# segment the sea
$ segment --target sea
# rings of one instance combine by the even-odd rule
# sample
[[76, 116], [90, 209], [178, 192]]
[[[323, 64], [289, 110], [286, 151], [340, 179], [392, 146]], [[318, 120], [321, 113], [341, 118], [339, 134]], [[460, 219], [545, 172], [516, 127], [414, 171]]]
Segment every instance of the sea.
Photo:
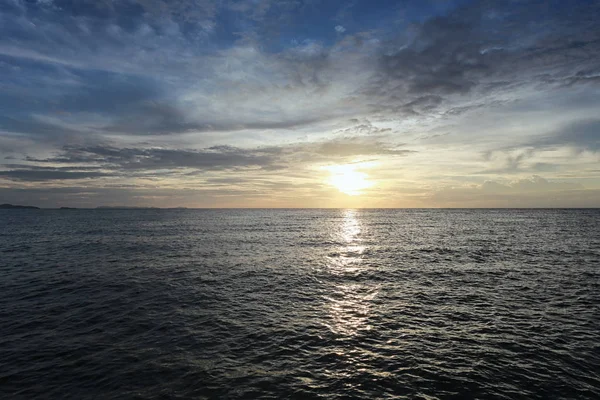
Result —
[[43, 210], [0, 210], [0, 399], [543, 399], [600, 399], [600, 209], [111, 209]]

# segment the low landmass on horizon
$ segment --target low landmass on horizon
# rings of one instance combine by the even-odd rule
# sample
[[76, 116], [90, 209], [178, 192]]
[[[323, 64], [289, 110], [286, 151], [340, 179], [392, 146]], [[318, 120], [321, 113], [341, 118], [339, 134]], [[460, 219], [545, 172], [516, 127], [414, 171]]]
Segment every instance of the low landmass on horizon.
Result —
[[6, 203], [4, 204], [0, 204], [0, 209], [39, 209], [39, 207], [32, 206], [18, 205], [14, 205]]

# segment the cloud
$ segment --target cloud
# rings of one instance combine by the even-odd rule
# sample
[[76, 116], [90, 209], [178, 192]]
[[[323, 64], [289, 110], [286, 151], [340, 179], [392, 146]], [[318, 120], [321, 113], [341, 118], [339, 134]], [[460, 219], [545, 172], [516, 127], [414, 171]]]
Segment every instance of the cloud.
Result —
[[[541, 7], [508, 6], [502, 2], [475, 2], [443, 16], [426, 19], [394, 37], [377, 37], [375, 33], [360, 32], [332, 45], [325, 45], [321, 40], [307, 39], [276, 52], [268, 51], [264, 43], [240, 43], [229, 37], [226, 47], [217, 48], [191, 34], [193, 26], [208, 20], [212, 25], [229, 10], [249, 19], [248, 29], [277, 20], [300, 6], [286, 6], [268, 1], [219, 4], [212, 1], [176, 1], [142, 0], [135, 2], [76, 2], [61, 0], [46, 8], [29, 3], [23, 5], [28, 11], [15, 18], [5, 17], [0, 36], [11, 37], [10, 44], [0, 42], [0, 52], [8, 56], [7, 62], [21, 69], [37, 82], [40, 90], [8, 94], [0, 102], [7, 104], [25, 101], [29, 111], [66, 112], [85, 130], [93, 129], [97, 134], [152, 135], [251, 130], [290, 130], [307, 127], [349, 115], [383, 114], [378, 118], [463, 113], [474, 109], [473, 103], [457, 104], [458, 98], [473, 92], [477, 93], [479, 108], [492, 103], [485, 98], [508, 88], [539, 85], [593, 85], [598, 74], [598, 32], [592, 28], [591, 16], [600, 14], [596, 5], [579, 5], [567, 16], [550, 14]], [[554, 32], [529, 32], [527, 22], [538, 21], [557, 22], [560, 29]], [[41, 82], [41, 77], [66, 80], [70, 85], [51, 85]], [[24, 114], [18, 118], [25, 123], [33, 114]], [[40, 98], [51, 102], [44, 110]], [[335, 25], [335, 32], [343, 32], [343, 25]], [[32, 128], [23, 128], [18, 132], [29, 133]], [[53, 66], [40, 74], [39, 68]]]
[[[441, 106], [459, 111], [452, 103], [467, 95], [473, 95], [482, 100], [494, 101], [493, 96], [526, 87], [547, 88], [564, 85], [582, 84], [593, 85], [598, 74], [600, 47], [600, 31], [594, 27], [590, 15], [600, 16], [600, 8], [596, 5], [582, 5], [569, 17], [550, 13], [545, 9], [527, 2], [522, 4], [493, 2], [475, 2], [445, 16], [435, 17], [413, 27], [412, 32], [399, 35], [397, 39], [388, 41], [378, 59], [378, 73], [370, 85], [363, 93], [379, 99], [376, 104], [380, 107], [411, 113], [411, 106], [418, 99], [435, 99], [427, 111], [434, 112]], [[537, 21], [545, 27], [534, 33], [527, 28], [532, 21]], [[561, 27], [551, 32], [545, 28], [554, 23]], [[470, 107], [461, 107], [465, 111], [470, 111]], [[588, 17], [582, 17], [582, 13], [587, 13]]]
[[567, 123], [544, 134], [538, 134], [523, 138], [508, 146], [484, 152], [483, 159], [489, 164], [489, 168], [475, 173], [497, 175], [559, 171], [565, 164], [577, 162], [581, 164], [592, 163], [597, 163], [600, 149], [600, 120], [591, 118]]
[[406, 156], [415, 151], [404, 148], [400, 145], [391, 145], [377, 138], [349, 137], [340, 138], [318, 144], [304, 146], [305, 150], [314, 152], [317, 154], [324, 156], [324, 160], [330, 159], [334, 157], [373, 156]]
[[572, 122], [549, 134], [536, 138], [528, 144], [537, 148], [543, 148], [563, 146], [568, 146], [584, 150], [588, 150], [596, 152], [600, 151], [600, 119], [587, 119], [587, 120]]
[[8, 170], [0, 171], [0, 178], [4, 178], [15, 181], [26, 181], [30, 182], [45, 181], [75, 180], [106, 177], [115, 176], [114, 174], [101, 172], [89, 171], [68, 171], [53, 169], [41, 170], [37, 169], [33, 170], [29, 169], [20, 169], [18, 170]]
[[201, 169], [223, 169], [241, 167], [261, 167], [270, 165], [273, 161], [273, 157], [268, 154], [264, 154], [259, 151], [252, 151], [226, 146], [213, 147], [197, 151], [173, 149], [151, 148], [118, 148], [110, 146], [97, 145], [84, 147], [72, 146], [66, 146], [58, 156], [44, 159], [29, 158], [28, 161], [42, 163], [82, 164], [84, 163], [116, 168], [120, 170], [144, 170], [192, 168]]
[[489, 68], [488, 64], [471, 37], [474, 33], [475, 28], [469, 24], [447, 18], [437, 18], [423, 24], [412, 46], [403, 48], [397, 52], [381, 55], [381, 70], [386, 78], [386, 84], [403, 85], [406, 92], [424, 95], [465, 93], [477, 84], [478, 77]]
[[446, 207], [574, 207], [600, 207], [600, 190], [586, 190], [581, 184], [577, 183], [548, 180], [540, 176], [535, 175], [529, 178], [519, 179], [505, 184], [494, 181], [487, 181], [482, 184], [468, 187], [448, 187], [433, 192], [427, 199], [434, 204]]
[[600, 72], [600, 5], [591, 1], [547, 7], [543, 2], [508, 2], [492, 0], [436, 3], [435, 12], [419, 3], [381, 9], [361, 1], [323, 6], [319, 2], [252, 0], [218, 2], [210, 0], [55, 1], [51, 2], [11, 1], [0, 6], [0, 161], [30, 155], [19, 165], [13, 163], [3, 166], [3, 184], [16, 186], [30, 182], [91, 182], [127, 184], [139, 177], [176, 178], [181, 186], [205, 178], [223, 179], [240, 171], [278, 183], [283, 174], [309, 176], [310, 165], [352, 162], [356, 159], [382, 159], [388, 168], [414, 186], [436, 187], [450, 169], [457, 180], [481, 179], [482, 173], [500, 178], [526, 174], [577, 173], [591, 164], [589, 153], [598, 153], [597, 95]]
[[552, 182], [545, 179], [540, 176], [535, 175], [527, 179], [521, 179], [511, 183], [508, 187], [512, 190], [518, 192], [546, 192], [564, 190], [584, 189], [583, 185], [577, 183], [561, 182]]
[[517, 150], [510, 149], [514, 151], [502, 150], [487, 152], [483, 155], [485, 160], [494, 162], [494, 164], [501, 163], [501, 166], [479, 171], [478, 174], [514, 174], [530, 170], [532, 165], [526, 165], [526, 163], [532, 159], [535, 154], [535, 149], [529, 148], [522, 149], [518, 148]]
[[322, 142], [298, 143], [281, 146], [268, 146], [253, 148], [239, 148], [227, 145], [214, 146], [196, 150], [143, 147], [117, 147], [101, 144], [78, 146], [72, 145], [66, 146], [56, 155], [44, 158], [25, 157], [22, 163], [4, 163], [5, 170], [0, 171], [0, 177], [14, 181], [46, 181], [108, 177], [130, 178], [135, 177], [147, 178], [152, 177], [156, 178], [183, 177], [211, 172], [238, 171], [246, 173], [260, 171], [264, 173], [292, 171], [296, 174], [303, 169], [325, 164], [353, 162], [357, 158], [403, 157], [412, 154], [411, 150], [384, 142], [382, 137], [342, 137]]

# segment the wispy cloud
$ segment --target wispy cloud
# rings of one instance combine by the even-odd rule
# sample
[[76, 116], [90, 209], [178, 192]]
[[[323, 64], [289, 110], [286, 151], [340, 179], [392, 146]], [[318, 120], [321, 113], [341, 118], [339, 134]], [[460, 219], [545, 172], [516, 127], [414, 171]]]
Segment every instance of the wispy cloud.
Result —
[[[351, 162], [355, 158], [379, 159], [384, 163], [378, 176], [392, 187], [420, 187], [432, 193], [453, 179], [481, 185], [482, 176], [511, 179], [538, 173], [548, 174], [551, 179], [567, 173], [592, 179], [592, 188], [600, 187], [600, 178], [590, 166], [597, 158], [600, 61], [600, 5], [594, 2], [559, 3], [486, 1], [446, 2], [430, 8], [424, 1], [380, 8], [366, 2], [260, 1], [165, 0], [107, 1], [9, 1], [0, 6], [0, 164], [0, 184], [7, 188], [26, 182], [84, 181], [90, 184], [123, 184], [139, 175], [160, 177], [176, 176], [180, 185], [202, 173], [223, 175], [206, 179], [223, 179], [244, 169], [282, 186], [283, 177], [273, 177], [273, 170], [310, 176], [311, 168], [322, 164]], [[392, 185], [384, 170], [401, 170], [402, 181]], [[59, 169], [76, 163], [85, 168], [101, 166], [101, 170]]]

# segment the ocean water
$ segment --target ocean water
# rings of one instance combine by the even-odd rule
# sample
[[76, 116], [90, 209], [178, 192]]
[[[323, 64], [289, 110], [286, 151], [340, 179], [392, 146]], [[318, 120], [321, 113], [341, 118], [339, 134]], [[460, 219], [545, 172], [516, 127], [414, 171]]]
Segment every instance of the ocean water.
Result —
[[0, 398], [5, 399], [252, 399], [372, 399], [379, 398], [600, 399], [600, 210], [0, 210]]

